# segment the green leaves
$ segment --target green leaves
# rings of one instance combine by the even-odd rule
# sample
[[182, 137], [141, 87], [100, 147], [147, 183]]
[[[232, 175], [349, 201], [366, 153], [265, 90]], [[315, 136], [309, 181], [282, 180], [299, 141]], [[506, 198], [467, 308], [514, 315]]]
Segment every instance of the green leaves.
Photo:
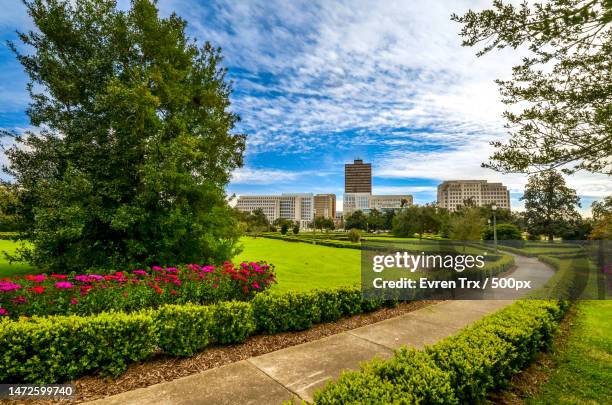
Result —
[[33, 48], [33, 53], [21, 54], [12, 46], [30, 78], [31, 105], [28, 111], [32, 124], [44, 128], [40, 134], [28, 133], [7, 154], [9, 161], [7, 172], [15, 179], [18, 200], [17, 223], [33, 246], [28, 256], [35, 264], [56, 272], [80, 271], [89, 268], [177, 262], [221, 262], [234, 256], [240, 231], [225, 201], [224, 190], [232, 170], [241, 165], [245, 137], [231, 133], [238, 117], [229, 110], [231, 87], [226, 83], [219, 50], [207, 43], [199, 49], [185, 34], [185, 21], [176, 16], [160, 18], [153, 0], [134, 0], [131, 10], [119, 11], [113, 0], [87, 0], [75, 2], [60, 0], [26, 1], [29, 13], [39, 31], [19, 34], [21, 41]]
[[612, 101], [612, 72], [609, 67], [612, 60], [612, 11], [609, 0], [554, 0], [543, 3], [523, 3], [517, 7], [495, 0], [492, 9], [476, 12], [470, 11], [462, 16], [452, 15], [452, 19], [462, 24], [461, 34], [465, 46], [482, 45], [479, 56], [496, 49], [525, 46], [532, 52], [520, 65], [514, 67], [512, 80], [498, 82], [505, 104], [518, 105], [522, 112], [505, 112], [511, 137], [507, 143], [492, 143], [497, 150], [483, 166], [504, 172], [531, 172], [560, 167], [567, 173], [583, 170], [612, 174], [612, 116], [609, 112]]
[[562, 234], [569, 226], [571, 220], [580, 216], [576, 210], [580, 205], [580, 200], [575, 190], [568, 187], [562, 175], [554, 170], [550, 170], [530, 176], [525, 192], [521, 198], [525, 203], [525, 211], [524, 216], [527, 228], [530, 234], [534, 235], [547, 234], [552, 241], [553, 236]]
[[345, 373], [336, 381], [328, 383], [325, 388], [315, 393], [314, 404], [354, 403], [418, 403], [439, 404], [484, 403], [488, 392], [504, 387], [516, 373], [529, 364], [538, 352], [548, 347], [557, 328], [558, 322], [567, 308], [563, 302], [526, 300], [519, 301], [504, 309], [475, 323], [458, 334], [445, 339], [423, 351], [405, 348], [398, 350], [392, 359], [386, 361], [376, 360], [363, 364], [360, 371]]

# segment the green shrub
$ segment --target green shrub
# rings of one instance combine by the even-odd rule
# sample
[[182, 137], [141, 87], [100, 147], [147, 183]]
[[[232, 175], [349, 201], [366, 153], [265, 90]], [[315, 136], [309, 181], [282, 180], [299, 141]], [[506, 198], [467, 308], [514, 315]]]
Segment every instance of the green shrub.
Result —
[[220, 344], [242, 343], [247, 337], [254, 333], [256, 327], [252, 305], [247, 302], [221, 302], [213, 306], [213, 320], [211, 334], [213, 341]]
[[160, 308], [155, 312], [155, 325], [158, 336], [158, 341], [159, 347], [165, 352], [177, 356], [191, 356], [209, 345], [211, 341], [211, 332], [213, 324], [213, 309], [208, 306], [201, 306], [190, 304], [182, 305], [167, 305]]
[[36, 383], [40, 384], [71, 380], [90, 372], [98, 371], [104, 375], [116, 376], [126, 370], [128, 364], [145, 359], [152, 353], [156, 345], [156, 338], [152, 316], [147, 312], [129, 314], [119, 313], [105, 313], [87, 317], [71, 316], [54, 316], [43, 318], [36, 317], [17, 321], [7, 320], [0, 322], [0, 346], [2, 350], [0, 365], [0, 382]]
[[288, 292], [282, 293], [266, 292], [258, 294], [253, 300], [252, 303], [256, 325], [258, 331], [272, 334], [285, 331], [296, 331], [310, 328], [314, 324], [320, 322], [321, 318], [321, 313], [318, 296], [317, 292]]
[[355, 403], [424, 403], [433, 404], [484, 403], [488, 392], [504, 387], [516, 373], [529, 364], [537, 353], [549, 346], [557, 329], [558, 323], [568, 306], [564, 301], [545, 301], [525, 300], [519, 301], [504, 309], [477, 322], [456, 335], [445, 339], [421, 352], [402, 348], [388, 361], [375, 361], [362, 365], [361, 371], [345, 373], [335, 382], [331, 382], [313, 396], [316, 404]]
[[314, 403], [322, 405], [343, 403], [380, 404], [398, 403], [405, 404], [417, 403], [432, 404], [458, 404], [457, 400], [451, 387], [449, 375], [439, 368], [427, 354], [413, 349], [401, 349], [390, 361], [375, 360], [364, 364], [360, 371], [343, 373], [337, 382], [328, 383], [324, 389], [317, 392], [314, 397]]
[[461, 403], [481, 403], [489, 390], [495, 388], [510, 375], [510, 365], [512, 353], [512, 346], [493, 333], [483, 330], [473, 329], [448, 338], [427, 349], [437, 365], [449, 375], [451, 383], [457, 397]]
[[350, 242], [357, 243], [359, 242], [361, 238], [361, 234], [357, 229], [353, 228], [348, 233], [348, 238]]

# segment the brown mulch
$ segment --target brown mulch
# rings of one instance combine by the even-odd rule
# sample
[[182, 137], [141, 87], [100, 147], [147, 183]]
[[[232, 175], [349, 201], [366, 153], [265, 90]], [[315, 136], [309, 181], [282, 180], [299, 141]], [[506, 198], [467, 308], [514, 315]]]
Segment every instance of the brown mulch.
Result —
[[[440, 301], [417, 301], [401, 303], [393, 308], [384, 308], [373, 312], [340, 319], [335, 322], [319, 324], [308, 330], [297, 332], [289, 332], [270, 335], [258, 335], [250, 337], [242, 344], [211, 347], [190, 358], [177, 358], [159, 354], [144, 362], [130, 365], [127, 371], [116, 379], [91, 376], [87, 376], [74, 381], [77, 394], [75, 398], [76, 402], [82, 402], [89, 401], [179, 378], [281, 349], [322, 338], [398, 316], [435, 303]], [[50, 403], [54, 401], [29, 401], [28, 404], [39, 404]]]
[[549, 379], [552, 372], [557, 366], [553, 359], [554, 353], [562, 352], [566, 346], [572, 328], [576, 317], [576, 310], [572, 307], [560, 324], [558, 333], [554, 339], [552, 348], [547, 352], [541, 353], [533, 364], [529, 368], [513, 377], [507, 390], [491, 394], [489, 398], [491, 403], [505, 405], [525, 405], [525, 399], [537, 395], [540, 389]]

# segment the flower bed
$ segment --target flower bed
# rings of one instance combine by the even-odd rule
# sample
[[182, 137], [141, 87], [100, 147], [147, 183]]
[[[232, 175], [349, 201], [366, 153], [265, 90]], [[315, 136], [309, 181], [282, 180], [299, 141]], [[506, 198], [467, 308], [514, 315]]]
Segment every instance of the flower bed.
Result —
[[178, 267], [163, 267], [154, 266], [147, 270], [139, 269], [129, 272], [118, 272], [108, 275], [87, 274], [67, 275], [53, 274], [49, 276], [42, 274], [0, 279], [0, 316], [22, 316], [67, 314], [88, 315], [112, 310], [128, 312], [146, 308], [155, 308], [164, 304], [182, 304], [186, 303], [205, 304], [221, 301], [238, 300], [242, 301], [252, 299], [256, 293], [266, 290], [275, 280], [273, 268], [264, 262], [241, 263], [237, 265], [227, 262], [221, 266], [203, 266], [194, 264]]

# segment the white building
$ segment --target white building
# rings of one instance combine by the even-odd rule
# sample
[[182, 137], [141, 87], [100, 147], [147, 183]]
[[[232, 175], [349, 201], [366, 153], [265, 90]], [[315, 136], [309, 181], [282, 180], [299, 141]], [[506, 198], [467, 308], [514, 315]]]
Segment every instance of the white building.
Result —
[[261, 208], [269, 221], [272, 222], [279, 218], [281, 218], [299, 222], [301, 228], [308, 228], [310, 223], [314, 217], [314, 195], [311, 193], [284, 193], [281, 195], [263, 195], [241, 196], [237, 199], [236, 208], [241, 211], [249, 213]]
[[369, 193], [345, 193], [343, 201], [343, 213], [344, 217], [349, 215], [358, 210], [365, 212], [367, 212], [372, 209], [376, 209], [380, 211], [394, 209], [399, 209], [406, 205], [412, 205], [413, 201], [413, 197], [410, 195], [373, 195]]
[[370, 199], [369, 206], [370, 209], [376, 209], [380, 211], [394, 209], [398, 209], [404, 206], [408, 206], [413, 204], [413, 197], [410, 195], [372, 195]]
[[456, 210], [458, 206], [465, 205], [466, 201], [471, 201], [477, 206], [485, 206], [495, 204], [500, 208], [510, 210], [510, 196], [507, 187], [500, 183], [489, 183], [485, 180], [455, 180], [453, 181], [445, 181], [438, 186], [437, 197], [438, 205], [451, 211]]
[[343, 214], [345, 218], [349, 215], [358, 210], [365, 211], [369, 210], [369, 202], [371, 195], [370, 193], [345, 193], [343, 197]]

